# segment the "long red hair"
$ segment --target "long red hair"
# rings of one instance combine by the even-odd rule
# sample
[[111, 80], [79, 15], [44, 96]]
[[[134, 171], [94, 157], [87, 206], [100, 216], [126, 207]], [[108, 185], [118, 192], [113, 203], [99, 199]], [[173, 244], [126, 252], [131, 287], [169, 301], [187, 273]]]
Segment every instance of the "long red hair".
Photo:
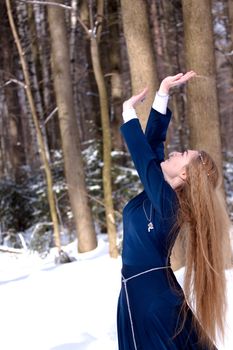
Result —
[[216, 334], [224, 335], [224, 329], [226, 305], [226, 283], [225, 279], [226, 253], [224, 249], [228, 248], [230, 222], [222, 195], [221, 185], [219, 179], [219, 173], [216, 165], [212, 158], [205, 152], [201, 151], [198, 157], [193, 159], [187, 166], [187, 178], [184, 184], [176, 190], [179, 201], [180, 207], [178, 215], [178, 225], [183, 233], [186, 254], [185, 261], [185, 269], [184, 290], [186, 298], [189, 304], [193, 308], [197, 319], [194, 323], [201, 343], [208, 345], [210, 350], [216, 339]]

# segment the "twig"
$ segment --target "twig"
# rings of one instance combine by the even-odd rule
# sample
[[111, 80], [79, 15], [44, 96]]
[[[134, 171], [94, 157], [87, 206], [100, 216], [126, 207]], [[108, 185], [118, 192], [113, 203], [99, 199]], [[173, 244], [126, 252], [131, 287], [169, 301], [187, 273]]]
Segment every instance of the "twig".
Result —
[[90, 25], [91, 33], [95, 32], [94, 31], [94, 23], [93, 19], [92, 6], [92, 0], [90, 0], [88, 1], [89, 11]]
[[67, 5], [61, 4], [56, 2], [50, 1], [45, 1], [29, 0], [18, 0], [19, 2], [26, 3], [36, 4], [43, 5], [48, 5], [57, 6], [65, 9], [72, 10], [72, 7]]
[[27, 88], [27, 85], [20, 81], [16, 79], [11, 79], [9, 80], [2, 85], [1, 88], [2, 88], [12, 83], [13, 83], [17, 84], [21, 86], [25, 89]]
[[58, 110], [58, 107], [54, 108], [54, 109], [45, 120], [44, 123], [44, 125], [51, 119]]
[[[87, 197], [91, 199], [93, 201], [99, 204], [100, 206], [105, 207], [105, 204], [102, 202], [104, 201], [102, 201], [97, 198], [92, 196], [93, 195], [87, 194]], [[121, 218], [122, 216], [122, 215], [119, 211], [115, 210], [114, 211], [114, 212], [117, 216]], [[58, 199], [59, 202], [66, 194], [67, 193], [63, 193]]]
[[18, 235], [20, 239], [22, 245], [25, 250], [29, 249], [27, 247], [27, 246], [26, 242], [22, 234], [23, 233], [18, 233]]
[[[70, 6], [54, 2], [50, 1], [46, 1], [32, 0], [18, 0], [19, 2], [26, 3], [34, 4], [45, 5], [57, 6], [70, 11], [74, 11], [73, 10], [72, 6]], [[82, 21], [79, 16], [76, 16], [78, 21], [85, 31], [88, 36], [92, 35], [91, 34], [91, 33], [87, 26]]]
[[229, 56], [233, 56], [233, 49], [232, 51], [224, 53], [224, 55]]
[[0, 246], [0, 251], [3, 252], [11, 253], [16, 254], [21, 254], [23, 253], [23, 249], [11, 248], [13, 247]]
[[[92, 200], [99, 204], [103, 207], [105, 207], [104, 203], [102, 203], [104, 202], [94, 197], [89, 194], [86, 195]], [[114, 209], [114, 213], [119, 217], [122, 217], [122, 215], [119, 211], [115, 210]]]

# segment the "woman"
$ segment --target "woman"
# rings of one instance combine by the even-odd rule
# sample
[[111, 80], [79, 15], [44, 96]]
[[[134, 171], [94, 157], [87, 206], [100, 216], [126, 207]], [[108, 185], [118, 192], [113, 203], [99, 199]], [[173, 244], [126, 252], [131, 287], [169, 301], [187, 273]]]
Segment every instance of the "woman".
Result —
[[[152, 350], [215, 349], [216, 331], [224, 333], [225, 287], [224, 262], [222, 243], [228, 232], [228, 217], [224, 207], [218, 199], [217, 190], [219, 183], [217, 167], [209, 155], [203, 151], [189, 150], [182, 153], [174, 151], [165, 162], [163, 145], [171, 115], [167, 109], [168, 95], [171, 87], [186, 82], [195, 76], [194, 71], [164, 78], [155, 97], [144, 135], [133, 106], [145, 99], [147, 88], [138, 95], [134, 96], [123, 104], [123, 117], [125, 122], [120, 128], [144, 188], [142, 192], [128, 202], [123, 211], [124, 234], [122, 260], [122, 288], [119, 296], [117, 322], [119, 350]], [[170, 267], [170, 252], [179, 231], [185, 229], [186, 247], [186, 273], [183, 293]], [[195, 308], [195, 318], [191, 308], [191, 301]]]

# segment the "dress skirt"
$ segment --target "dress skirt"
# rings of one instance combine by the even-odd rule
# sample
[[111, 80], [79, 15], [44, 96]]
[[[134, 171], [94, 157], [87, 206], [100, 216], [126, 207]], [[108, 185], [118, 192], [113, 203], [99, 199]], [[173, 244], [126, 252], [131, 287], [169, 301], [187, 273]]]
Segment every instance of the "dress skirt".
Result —
[[[193, 350], [207, 350], [208, 348], [198, 343], [197, 336], [192, 324], [192, 320], [193, 314], [189, 308], [181, 332], [180, 329], [184, 319], [183, 317], [182, 308], [184, 297], [183, 293], [171, 269], [151, 270], [152, 267], [133, 267], [123, 265], [122, 271], [123, 281], [118, 303], [117, 323], [118, 329], [118, 342], [119, 350]], [[127, 281], [127, 286], [125, 289], [124, 279], [140, 274], [140, 275]], [[139, 273], [150, 270], [149, 272], [141, 274]]]

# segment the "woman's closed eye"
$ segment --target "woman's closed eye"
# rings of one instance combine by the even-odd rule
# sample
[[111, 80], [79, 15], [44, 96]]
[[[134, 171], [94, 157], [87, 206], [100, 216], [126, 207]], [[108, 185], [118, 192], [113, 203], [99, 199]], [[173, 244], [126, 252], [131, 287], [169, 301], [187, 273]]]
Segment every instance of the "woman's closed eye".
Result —
[[175, 152], [171, 152], [170, 154], [169, 152], [168, 158], [170, 158], [174, 156]]
[[182, 156], [188, 151], [181, 152], [173, 151], [175, 152], [171, 152], [169, 155], [169, 158], [176, 156], [181, 156], [182, 154]]

